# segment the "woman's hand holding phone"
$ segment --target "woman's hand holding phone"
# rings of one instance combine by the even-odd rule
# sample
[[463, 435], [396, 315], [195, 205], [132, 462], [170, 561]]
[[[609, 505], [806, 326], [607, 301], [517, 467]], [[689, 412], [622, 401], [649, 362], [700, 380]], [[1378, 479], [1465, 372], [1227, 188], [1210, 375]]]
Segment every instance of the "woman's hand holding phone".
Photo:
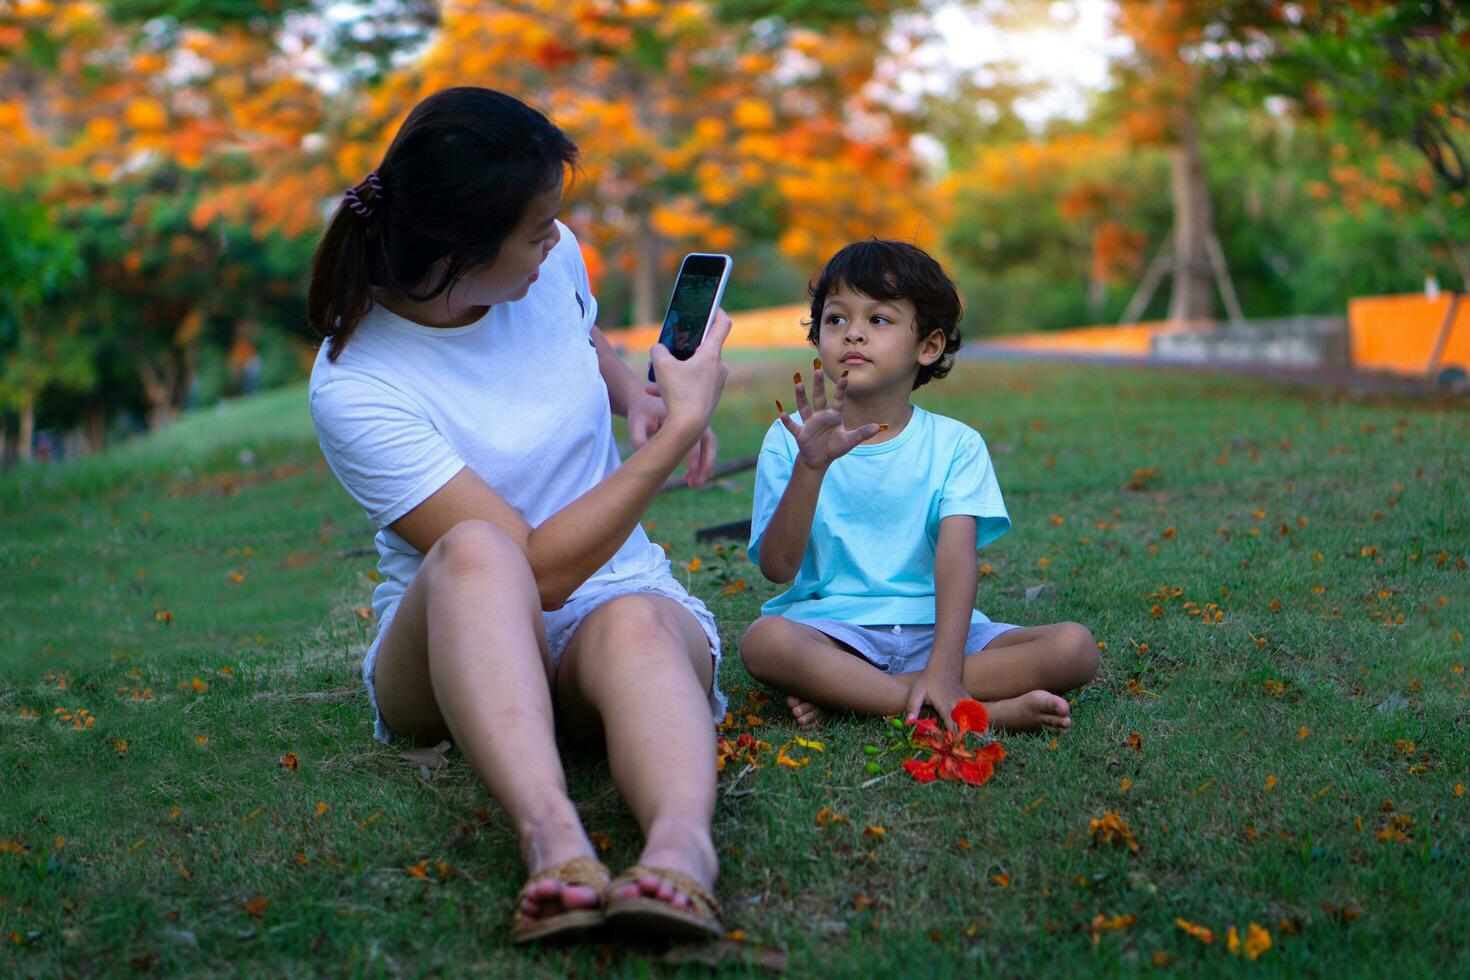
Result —
[[699, 467], [707, 471], [713, 460], [713, 452], [705, 453], [704, 437], [719, 401], [729, 370], [721, 358], [723, 345], [731, 329], [731, 318], [721, 309], [717, 313], [702, 343], [687, 360], [678, 360], [663, 344], [655, 344], [649, 353], [657, 392], [667, 407], [667, 415], [656, 432], [667, 432], [692, 454], [701, 453], [690, 472]]

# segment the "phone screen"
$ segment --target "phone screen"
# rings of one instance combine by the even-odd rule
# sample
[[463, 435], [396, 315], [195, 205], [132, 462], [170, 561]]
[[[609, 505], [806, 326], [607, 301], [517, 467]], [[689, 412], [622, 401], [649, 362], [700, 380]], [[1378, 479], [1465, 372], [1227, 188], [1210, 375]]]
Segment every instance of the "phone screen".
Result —
[[714, 307], [725, 270], [725, 259], [715, 256], [691, 255], [683, 263], [663, 325], [659, 341], [681, 361], [691, 357], [700, 343]]

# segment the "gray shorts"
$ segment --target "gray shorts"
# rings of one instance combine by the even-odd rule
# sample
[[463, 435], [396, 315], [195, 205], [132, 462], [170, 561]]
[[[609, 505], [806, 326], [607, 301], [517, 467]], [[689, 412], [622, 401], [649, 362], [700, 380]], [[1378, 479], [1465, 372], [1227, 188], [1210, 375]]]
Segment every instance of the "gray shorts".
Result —
[[[859, 625], [832, 619], [792, 620], [813, 629], [851, 648], [860, 656], [879, 669], [891, 674], [913, 673], [923, 669], [931, 656], [935, 629], [933, 624], [895, 625]], [[997, 636], [1020, 627], [1010, 624], [988, 622], [971, 624], [965, 646], [966, 656], [983, 651]]]
[[[708, 639], [713, 663], [713, 679], [708, 698], [715, 724], [723, 720], [728, 702], [718, 685], [718, 672], [721, 659], [721, 643], [716, 620], [701, 600], [690, 595], [666, 569], [613, 583], [592, 593], [575, 596], [559, 609], [543, 614], [553, 666], [558, 665], [567, 646], [584, 619], [604, 603], [623, 595], [644, 593], [664, 596], [677, 602], [693, 615]], [[382, 614], [377, 635], [369, 647], [363, 663], [362, 675], [374, 716], [374, 737], [384, 743], [394, 736], [379, 711], [375, 685], [375, 668], [378, 651], [397, 607], [396, 603]]]

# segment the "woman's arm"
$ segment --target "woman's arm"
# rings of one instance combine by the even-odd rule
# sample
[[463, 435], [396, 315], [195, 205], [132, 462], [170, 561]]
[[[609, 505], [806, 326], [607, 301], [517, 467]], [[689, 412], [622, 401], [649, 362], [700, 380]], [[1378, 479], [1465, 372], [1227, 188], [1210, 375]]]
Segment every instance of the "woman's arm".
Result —
[[569, 595], [611, 558], [626, 541], [664, 481], [696, 439], [667, 426], [598, 485], [535, 527], [467, 466], [438, 491], [390, 526], [415, 549], [426, 554], [444, 533], [464, 520], [486, 520], [513, 536], [525, 550], [539, 586], [544, 610], [559, 608]]
[[419, 552], [426, 553], [452, 527], [465, 520], [488, 520], [520, 542], [528, 557], [539, 586], [544, 610], [557, 608], [622, 546], [673, 469], [700, 439], [719, 400], [728, 369], [719, 357], [731, 321], [721, 312], [697, 354], [682, 363], [660, 347], [652, 353], [668, 409], [668, 419], [652, 437], [600, 483], [535, 528], [467, 466], [439, 490], [390, 526]]
[[[613, 413], [627, 418], [629, 439], [635, 449], [642, 448], [663, 424], [667, 414], [666, 407], [655, 385], [647, 384], [619, 357], [603, 333], [595, 326], [591, 333], [598, 352], [600, 373], [608, 389], [610, 407]], [[707, 428], [685, 458], [687, 484], [692, 487], [703, 485], [715, 465], [718, 449], [718, 440], [713, 430]]]
[[650, 397], [645, 390], [645, 385], [618, 355], [602, 331], [594, 325], [590, 334], [598, 353], [599, 370], [608, 390], [610, 407], [614, 415], [628, 417], [630, 407], [637, 399]]
[[941, 520], [934, 569], [936, 599], [933, 647], [929, 661], [913, 682], [906, 717], [915, 718], [926, 702], [933, 706], [945, 726], [952, 726], [950, 715], [956, 701], [968, 697], [962, 678], [965, 647], [978, 587], [978, 572], [976, 558], [976, 519], [970, 516], [954, 515]]

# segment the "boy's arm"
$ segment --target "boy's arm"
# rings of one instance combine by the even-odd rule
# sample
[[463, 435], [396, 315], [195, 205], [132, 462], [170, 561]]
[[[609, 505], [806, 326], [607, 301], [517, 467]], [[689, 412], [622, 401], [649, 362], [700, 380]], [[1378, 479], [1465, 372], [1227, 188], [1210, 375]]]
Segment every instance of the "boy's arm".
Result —
[[952, 726], [950, 714], [956, 702], [969, 696], [962, 679], [965, 648], [978, 585], [976, 554], [976, 519], [966, 515], [954, 515], [941, 520], [935, 559], [936, 616], [933, 648], [929, 662], [913, 681], [906, 718], [915, 718], [926, 703], [932, 705], [946, 726]]
[[777, 507], [761, 537], [759, 552], [759, 567], [764, 577], [777, 584], [787, 584], [794, 579], [802, 564], [810, 535], [815, 510], [826, 468], [812, 468], [798, 458], [793, 465], [792, 473]]

